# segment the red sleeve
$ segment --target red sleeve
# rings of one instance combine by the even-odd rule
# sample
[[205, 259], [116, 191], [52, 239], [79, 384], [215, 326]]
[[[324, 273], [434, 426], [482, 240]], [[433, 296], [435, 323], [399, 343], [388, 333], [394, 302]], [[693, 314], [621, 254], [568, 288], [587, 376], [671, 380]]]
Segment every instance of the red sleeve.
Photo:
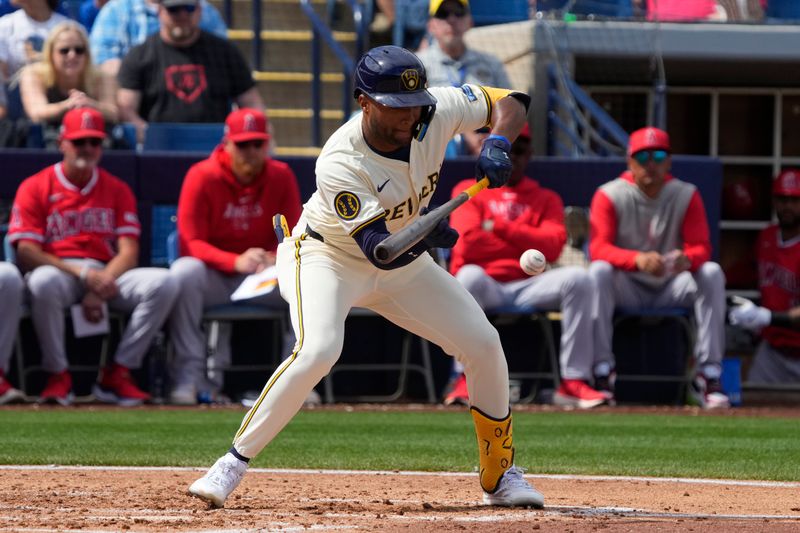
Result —
[[695, 191], [691, 199], [686, 211], [681, 231], [684, 244], [684, 252], [691, 263], [690, 270], [694, 272], [704, 263], [710, 260], [711, 254], [710, 234], [703, 203], [698, 191]]
[[616, 233], [617, 223], [614, 205], [602, 190], [598, 190], [594, 195], [590, 208], [590, 244], [589, 248], [591, 260], [604, 260], [616, 268], [628, 271], [636, 271], [635, 258], [639, 251], [620, 248], [614, 244]]
[[109, 177], [117, 182], [117, 191], [116, 198], [117, 204], [115, 208], [116, 216], [116, 234], [118, 238], [123, 236], [133, 238], [138, 240], [141, 232], [141, 228], [137, 213], [137, 208], [135, 196], [129, 186], [124, 182], [116, 178]]
[[21, 184], [16, 193], [11, 214], [8, 233], [10, 241], [15, 244], [20, 241], [27, 240], [43, 245], [45, 237], [47, 215], [44, 203], [39, 200], [42, 196], [37, 185], [41, 182], [33, 177], [29, 177]]
[[[530, 219], [511, 222], [495, 218], [493, 232], [516, 250], [513, 256], [518, 256], [531, 247], [540, 250], [545, 256], [548, 262], [555, 262], [560, 255], [567, 240], [567, 235], [564, 223], [563, 203], [559, 196], [549, 191], [540, 191], [541, 196], [546, 195], [546, 200], [542, 202], [542, 216], [537, 225], [533, 225]], [[531, 212], [534, 216], [538, 214]]]
[[208, 242], [209, 236], [209, 226], [211, 219], [211, 200], [204, 192], [203, 188], [204, 176], [201, 166], [202, 162], [191, 167], [186, 176], [180, 194], [177, 215], [181, 254], [198, 258], [211, 268], [227, 273], [233, 273], [237, 254], [221, 250]]
[[[483, 212], [483, 206], [478, 195], [454, 211], [450, 216], [450, 225], [459, 232], [460, 236], [453, 250], [453, 257], [451, 261], [451, 272], [455, 273], [463, 264], [483, 264], [497, 257], [512, 257], [516, 252], [516, 247], [509, 246], [503, 239], [491, 232], [482, 230]], [[466, 180], [453, 187], [452, 196], [456, 196], [470, 185], [474, 184], [474, 180]]]

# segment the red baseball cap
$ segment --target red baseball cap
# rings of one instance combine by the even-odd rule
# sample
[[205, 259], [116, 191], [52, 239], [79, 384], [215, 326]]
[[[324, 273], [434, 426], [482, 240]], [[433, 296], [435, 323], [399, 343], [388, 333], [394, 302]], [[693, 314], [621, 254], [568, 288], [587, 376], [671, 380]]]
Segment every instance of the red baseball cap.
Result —
[[772, 191], [774, 195], [783, 196], [800, 197], [800, 170], [794, 169], [785, 169], [773, 180], [773, 186]]
[[254, 140], [269, 140], [270, 136], [267, 132], [268, 122], [265, 114], [261, 111], [251, 108], [242, 108], [230, 113], [226, 119], [225, 124], [225, 136], [233, 142], [238, 142]]
[[71, 110], [66, 113], [63, 118], [60, 130], [60, 135], [62, 139], [72, 140], [84, 138], [98, 138], [103, 139], [106, 137], [105, 128], [105, 122], [102, 115], [97, 109], [85, 107]]
[[660, 129], [652, 127], [647, 127], [635, 131], [630, 135], [627, 154], [630, 155], [643, 150], [654, 149], [659, 149], [671, 151], [669, 135], [664, 131]]

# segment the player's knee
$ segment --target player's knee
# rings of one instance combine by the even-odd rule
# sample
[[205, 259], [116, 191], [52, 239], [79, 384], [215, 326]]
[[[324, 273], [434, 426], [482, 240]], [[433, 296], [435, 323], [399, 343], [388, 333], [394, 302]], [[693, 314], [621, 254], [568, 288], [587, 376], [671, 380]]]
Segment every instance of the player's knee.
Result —
[[206, 270], [207, 268], [203, 262], [197, 258], [185, 256], [178, 259], [171, 265], [169, 270], [170, 274], [175, 280], [178, 288], [192, 287], [196, 290], [205, 286]]
[[594, 290], [595, 284], [593, 279], [585, 269], [580, 267], [561, 267], [565, 270], [565, 274], [569, 274], [566, 279], [565, 286], [565, 292], [577, 295], [583, 297], [590, 297]]
[[698, 270], [698, 275], [705, 284], [715, 287], [724, 287], [725, 283], [725, 276], [721, 266], [717, 263], [709, 261], [703, 263]]
[[456, 278], [468, 291], [472, 292], [483, 284], [487, 275], [484, 269], [478, 265], [468, 264], [462, 267], [456, 274]]
[[315, 335], [313, 339], [304, 339], [297, 354], [297, 363], [319, 373], [321, 377], [327, 374], [338, 360], [342, 350], [343, 344], [343, 337], [332, 332], [327, 332], [321, 334]]
[[54, 266], [48, 265], [44, 265], [36, 268], [32, 271], [28, 277], [28, 287], [33, 299], [44, 298], [49, 298], [58, 295], [61, 291], [59, 290], [60, 286], [59, 278], [62, 272]]
[[152, 269], [153, 273], [148, 296], [153, 299], [159, 301], [160, 304], [170, 308], [179, 294], [179, 283], [177, 279], [171, 275], [169, 270], [164, 269]]
[[[4, 298], [10, 298], [15, 301], [21, 298], [24, 286], [24, 283], [16, 267], [8, 263], [0, 263], [0, 287], [3, 291]], [[9, 302], [4, 302], [5, 304], [9, 304]]]
[[588, 271], [596, 286], [604, 286], [601, 284], [611, 284], [613, 280], [614, 267], [608, 262], [600, 260], [591, 261]]

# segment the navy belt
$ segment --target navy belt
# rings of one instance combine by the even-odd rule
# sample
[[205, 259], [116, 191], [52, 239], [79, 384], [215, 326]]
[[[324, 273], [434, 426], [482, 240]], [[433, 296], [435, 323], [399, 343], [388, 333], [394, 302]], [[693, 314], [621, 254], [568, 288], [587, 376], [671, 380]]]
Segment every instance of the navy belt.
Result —
[[305, 229], [306, 234], [313, 238], [322, 242], [324, 242], [324, 239], [322, 235], [312, 229], [307, 224], [306, 231]]

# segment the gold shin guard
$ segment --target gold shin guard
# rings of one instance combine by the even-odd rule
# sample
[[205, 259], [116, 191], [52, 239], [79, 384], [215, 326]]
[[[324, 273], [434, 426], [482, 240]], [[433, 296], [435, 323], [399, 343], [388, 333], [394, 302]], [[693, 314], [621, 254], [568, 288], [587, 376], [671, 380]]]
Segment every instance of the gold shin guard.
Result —
[[471, 407], [470, 411], [473, 418], [476, 430], [479, 451], [480, 473], [480, 482], [482, 489], [488, 493], [493, 493], [497, 488], [499, 481], [503, 475], [513, 464], [514, 454], [511, 413], [501, 420], [495, 419], [483, 413], [475, 407]]

